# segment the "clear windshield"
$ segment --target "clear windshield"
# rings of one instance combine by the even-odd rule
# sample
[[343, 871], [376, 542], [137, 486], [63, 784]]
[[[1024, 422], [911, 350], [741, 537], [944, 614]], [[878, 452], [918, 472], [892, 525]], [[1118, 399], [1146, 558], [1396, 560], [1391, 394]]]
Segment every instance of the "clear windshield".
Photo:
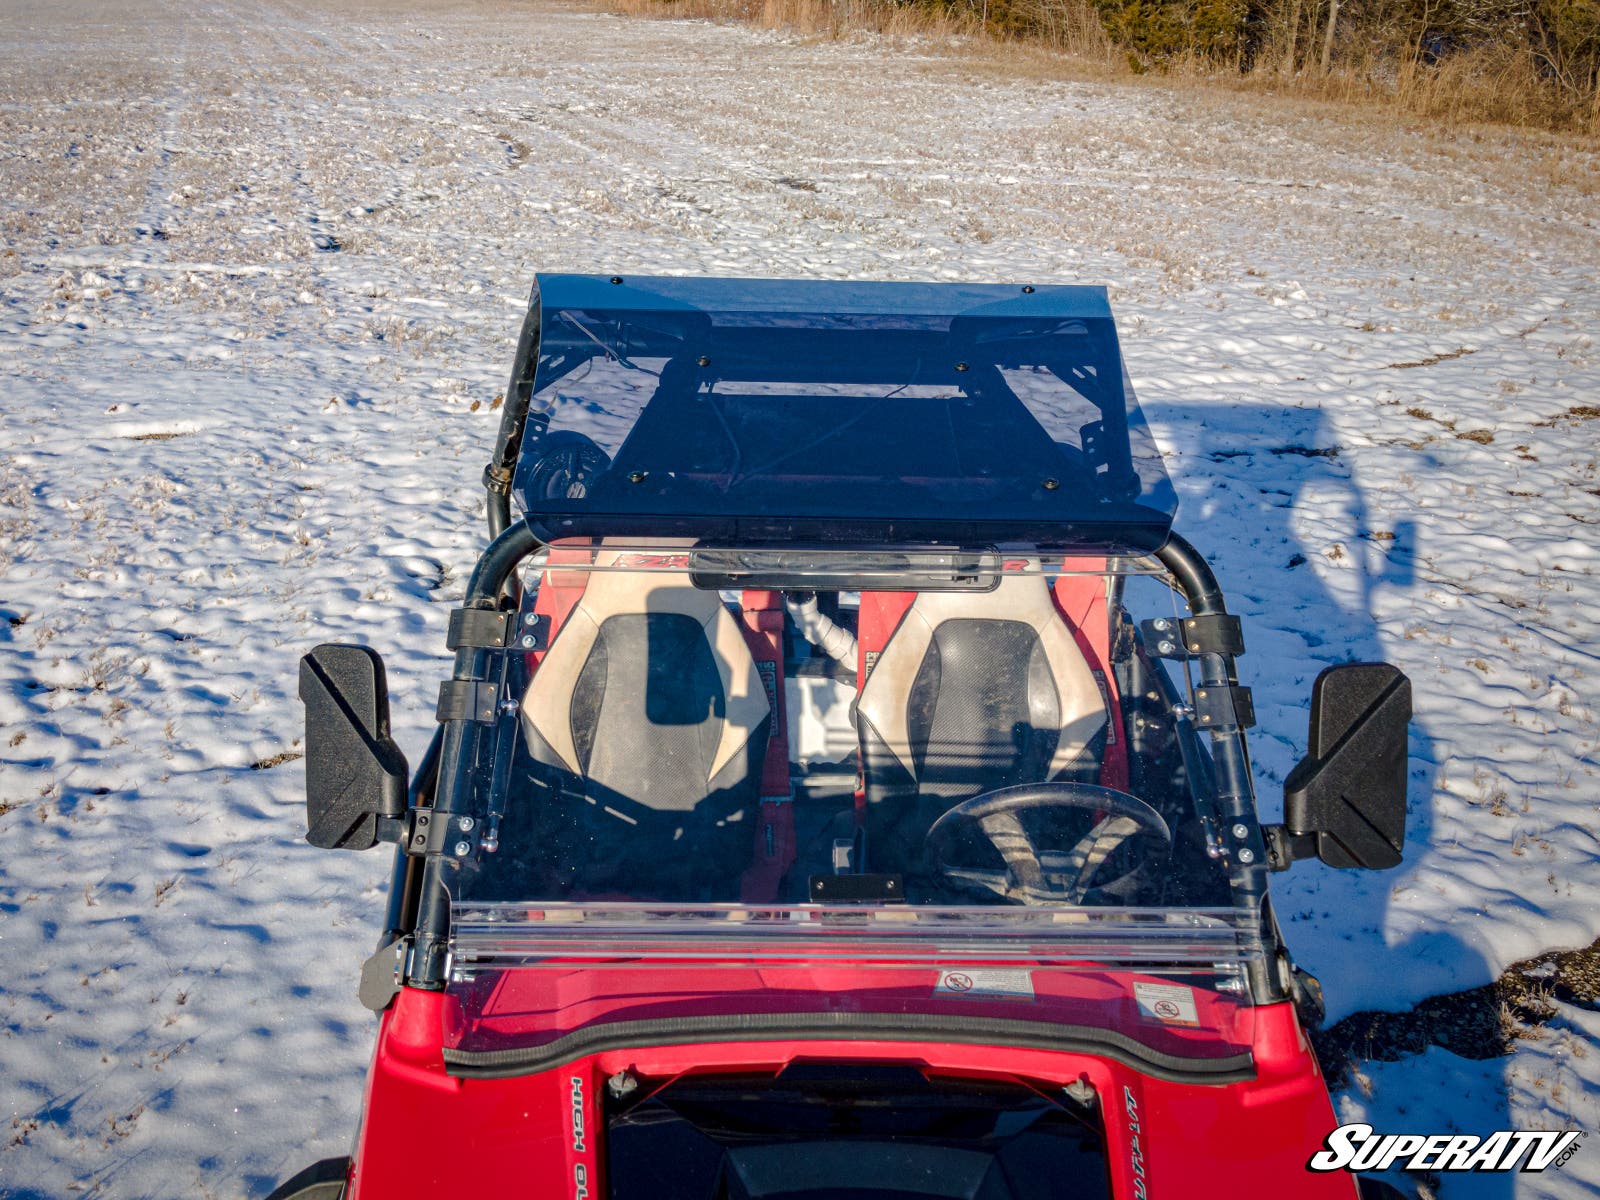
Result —
[[[500, 722], [482, 750], [473, 820], [483, 824], [480, 850], [461, 860], [452, 885], [453, 969], [469, 1052], [579, 1034], [595, 1021], [727, 1010], [776, 1017], [815, 1007], [926, 1014], [1026, 999], [1035, 1018], [1068, 1025], [1133, 1026], [1146, 1047], [1223, 1058], [1248, 1041], [1244, 968], [1259, 952], [1257, 913], [1233, 892], [1216, 848], [1208, 753], [1189, 723], [1189, 691], [1144, 646], [1182, 617], [1172, 588], [1153, 560], [1049, 557], [1026, 548], [916, 552], [592, 544], [550, 548], [526, 570], [516, 646], [499, 687]], [[579, 1004], [571, 969], [586, 966]]]
[[1226, 875], [1207, 849], [1207, 754], [1185, 719], [1187, 698], [1142, 646], [1133, 610], [1175, 623], [1176, 597], [1148, 560], [1047, 558], [1024, 551], [866, 552], [607, 546], [553, 548], [531, 571], [519, 621], [522, 647], [503, 686], [509, 713], [479, 800], [492, 847], [460, 879], [460, 900], [748, 904], [854, 903], [963, 906], [1216, 908], [1232, 903]]

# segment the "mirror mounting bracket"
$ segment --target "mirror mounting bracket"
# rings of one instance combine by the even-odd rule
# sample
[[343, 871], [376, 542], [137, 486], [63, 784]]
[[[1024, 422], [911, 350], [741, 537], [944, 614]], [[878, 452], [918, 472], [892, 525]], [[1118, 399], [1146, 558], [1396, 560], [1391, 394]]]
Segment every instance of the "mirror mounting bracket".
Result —
[[1290, 831], [1281, 823], [1262, 827], [1266, 848], [1268, 869], [1274, 872], [1287, 870], [1295, 861], [1318, 857], [1317, 840], [1315, 833], [1296, 834]]
[[1179, 661], [1190, 661], [1207, 654], [1234, 657], [1244, 654], [1245, 649], [1240, 617], [1225, 613], [1204, 613], [1182, 619], [1160, 618], [1143, 620], [1140, 624], [1140, 639], [1150, 656]]
[[403, 817], [386, 819], [379, 823], [379, 840], [397, 843], [409, 857], [431, 857], [468, 858], [477, 849], [479, 824], [473, 817], [463, 814], [447, 814], [429, 807], [409, 809]]

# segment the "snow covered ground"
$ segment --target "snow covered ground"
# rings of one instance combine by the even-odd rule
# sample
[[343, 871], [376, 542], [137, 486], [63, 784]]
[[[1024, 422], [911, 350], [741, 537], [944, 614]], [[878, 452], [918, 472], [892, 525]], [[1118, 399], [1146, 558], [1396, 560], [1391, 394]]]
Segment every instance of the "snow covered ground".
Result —
[[[1210, 555], [1248, 629], [1258, 780], [1267, 814], [1303, 742], [1308, 685], [1320, 666], [1352, 656], [1391, 658], [1415, 680], [1414, 800], [1406, 865], [1382, 876], [1298, 866], [1277, 889], [1292, 946], [1326, 984], [1332, 1018], [1486, 982], [1513, 960], [1600, 935], [1600, 692], [1600, 239], [1600, 162], [1570, 144], [1499, 133], [1447, 137], [1220, 94], [1015, 78], [911, 45], [829, 44], [700, 23], [635, 22], [516, 0], [7, 0], [0, 21], [0, 991], [0, 1197], [259, 1197], [304, 1162], [348, 1148], [373, 1024], [354, 998], [355, 971], [378, 930], [387, 857], [317, 853], [302, 844], [295, 657], [317, 640], [368, 639], [387, 655], [400, 740], [416, 759], [429, 731], [447, 613], [483, 540], [479, 486], [517, 321], [535, 269], [1110, 283], [1131, 369], [1183, 500], [1179, 527]], [[1468, 1064], [1441, 1051], [1365, 1070], [1338, 1103], [1390, 1132], [1600, 1127], [1600, 1063], [1594, 1014], [1570, 1008], [1511, 1059]], [[1600, 1144], [1545, 1177], [1446, 1179], [1441, 1196], [1582, 1196], [1600, 1187]]]

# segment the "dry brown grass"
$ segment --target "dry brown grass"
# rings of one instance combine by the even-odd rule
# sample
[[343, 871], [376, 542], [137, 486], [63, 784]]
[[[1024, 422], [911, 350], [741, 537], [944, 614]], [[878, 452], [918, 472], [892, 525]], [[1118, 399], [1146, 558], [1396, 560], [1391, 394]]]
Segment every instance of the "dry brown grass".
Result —
[[[943, 7], [931, 4], [900, 4], [887, 0], [609, 0], [605, 8], [631, 16], [744, 21], [766, 29], [788, 28], [809, 36], [840, 38], [859, 31], [895, 36], [928, 35], [955, 38], [980, 38], [992, 43], [1013, 44], [1018, 40], [992, 28], [986, 0], [967, 0], [963, 6]], [[1012, 19], [1034, 30], [1026, 41], [1060, 51], [1097, 58], [1117, 55], [1092, 8], [1078, 0], [1009, 0], [1006, 8]]]
[[1496, 124], [1589, 136], [1600, 133], [1600, 100], [1580, 100], [1552, 85], [1527, 51], [1496, 45], [1457, 52], [1430, 64], [1383, 46], [1343, 54], [1326, 73], [1313, 64], [1286, 72], [1282, 55], [1268, 44], [1256, 57], [1258, 67], [1248, 70], [1193, 54], [1151, 63], [1117, 45], [1108, 37], [1096, 10], [1085, 0], [1006, 0], [1006, 19], [1021, 33], [997, 28], [986, 0], [966, 0], [962, 7], [859, 0], [597, 0], [607, 10], [633, 16], [738, 21], [769, 29], [790, 29], [805, 35], [837, 40], [855, 33], [962, 39], [964, 52], [976, 64], [1030, 76], [1126, 79], [1143, 76], [1180, 87], [1214, 88], [1338, 105], [1369, 119], [1417, 122], [1451, 129], [1474, 124]]
[[1448, 127], [1486, 123], [1589, 134], [1600, 131], [1600, 110], [1559, 90], [1542, 74], [1530, 53], [1501, 45], [1459, 51], [1431, 64], [1392, 53], [1369, 53], [1339, 62], [1327, 74], [1311, 66], [1289, 76], [1276, 71], [1257, 71], [1239, 75], [1233, 85], [1253, 90], [1280, 90], [1306, 98], [1363, 106], [1383, 106], [1400, 115]]
[[923, 34], [962, 36], [978, 32], [978, 20], [918, 7], [867, 0], [637, 0], [610, 0], [606, 8], [630, 16], [740, 21], [769, 29], [790, 29], [807, 36], [840, 38], [857, 31], [896, 36]]

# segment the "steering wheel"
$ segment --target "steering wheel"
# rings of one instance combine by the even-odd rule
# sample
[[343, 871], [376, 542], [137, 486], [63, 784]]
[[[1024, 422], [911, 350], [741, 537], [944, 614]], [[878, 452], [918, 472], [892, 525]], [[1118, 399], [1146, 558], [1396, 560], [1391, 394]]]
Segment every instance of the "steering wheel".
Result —
[[[1172, 837], [1165, 819], [1145, 801], [1112, 788], [1073, 782], [1046, 782], [1007, 787], [977, 795], [949, 809], [929, 828], [924, 844], [925, 853], [942, 879], [980, 887], [1017, 902], [1083, 904], [1089, 896], [1124, 903], [1145, 885], [1156, 868], [1164, 866], [1172, 848]], [[1019, 818], [1025, 811], [1077, 809], [1104, 815], [1069, 851], [1042, 851], [1035, 846]], [[956, 831], [975, 822], [1006, 863], [1005, 871], [950, 866], [946, 858]], [[1091, 884], [1113, 852], [1135, 834], [1160, 841], [1160, 850], [1146, 857], [1138, 867], [1092, 888]]]

